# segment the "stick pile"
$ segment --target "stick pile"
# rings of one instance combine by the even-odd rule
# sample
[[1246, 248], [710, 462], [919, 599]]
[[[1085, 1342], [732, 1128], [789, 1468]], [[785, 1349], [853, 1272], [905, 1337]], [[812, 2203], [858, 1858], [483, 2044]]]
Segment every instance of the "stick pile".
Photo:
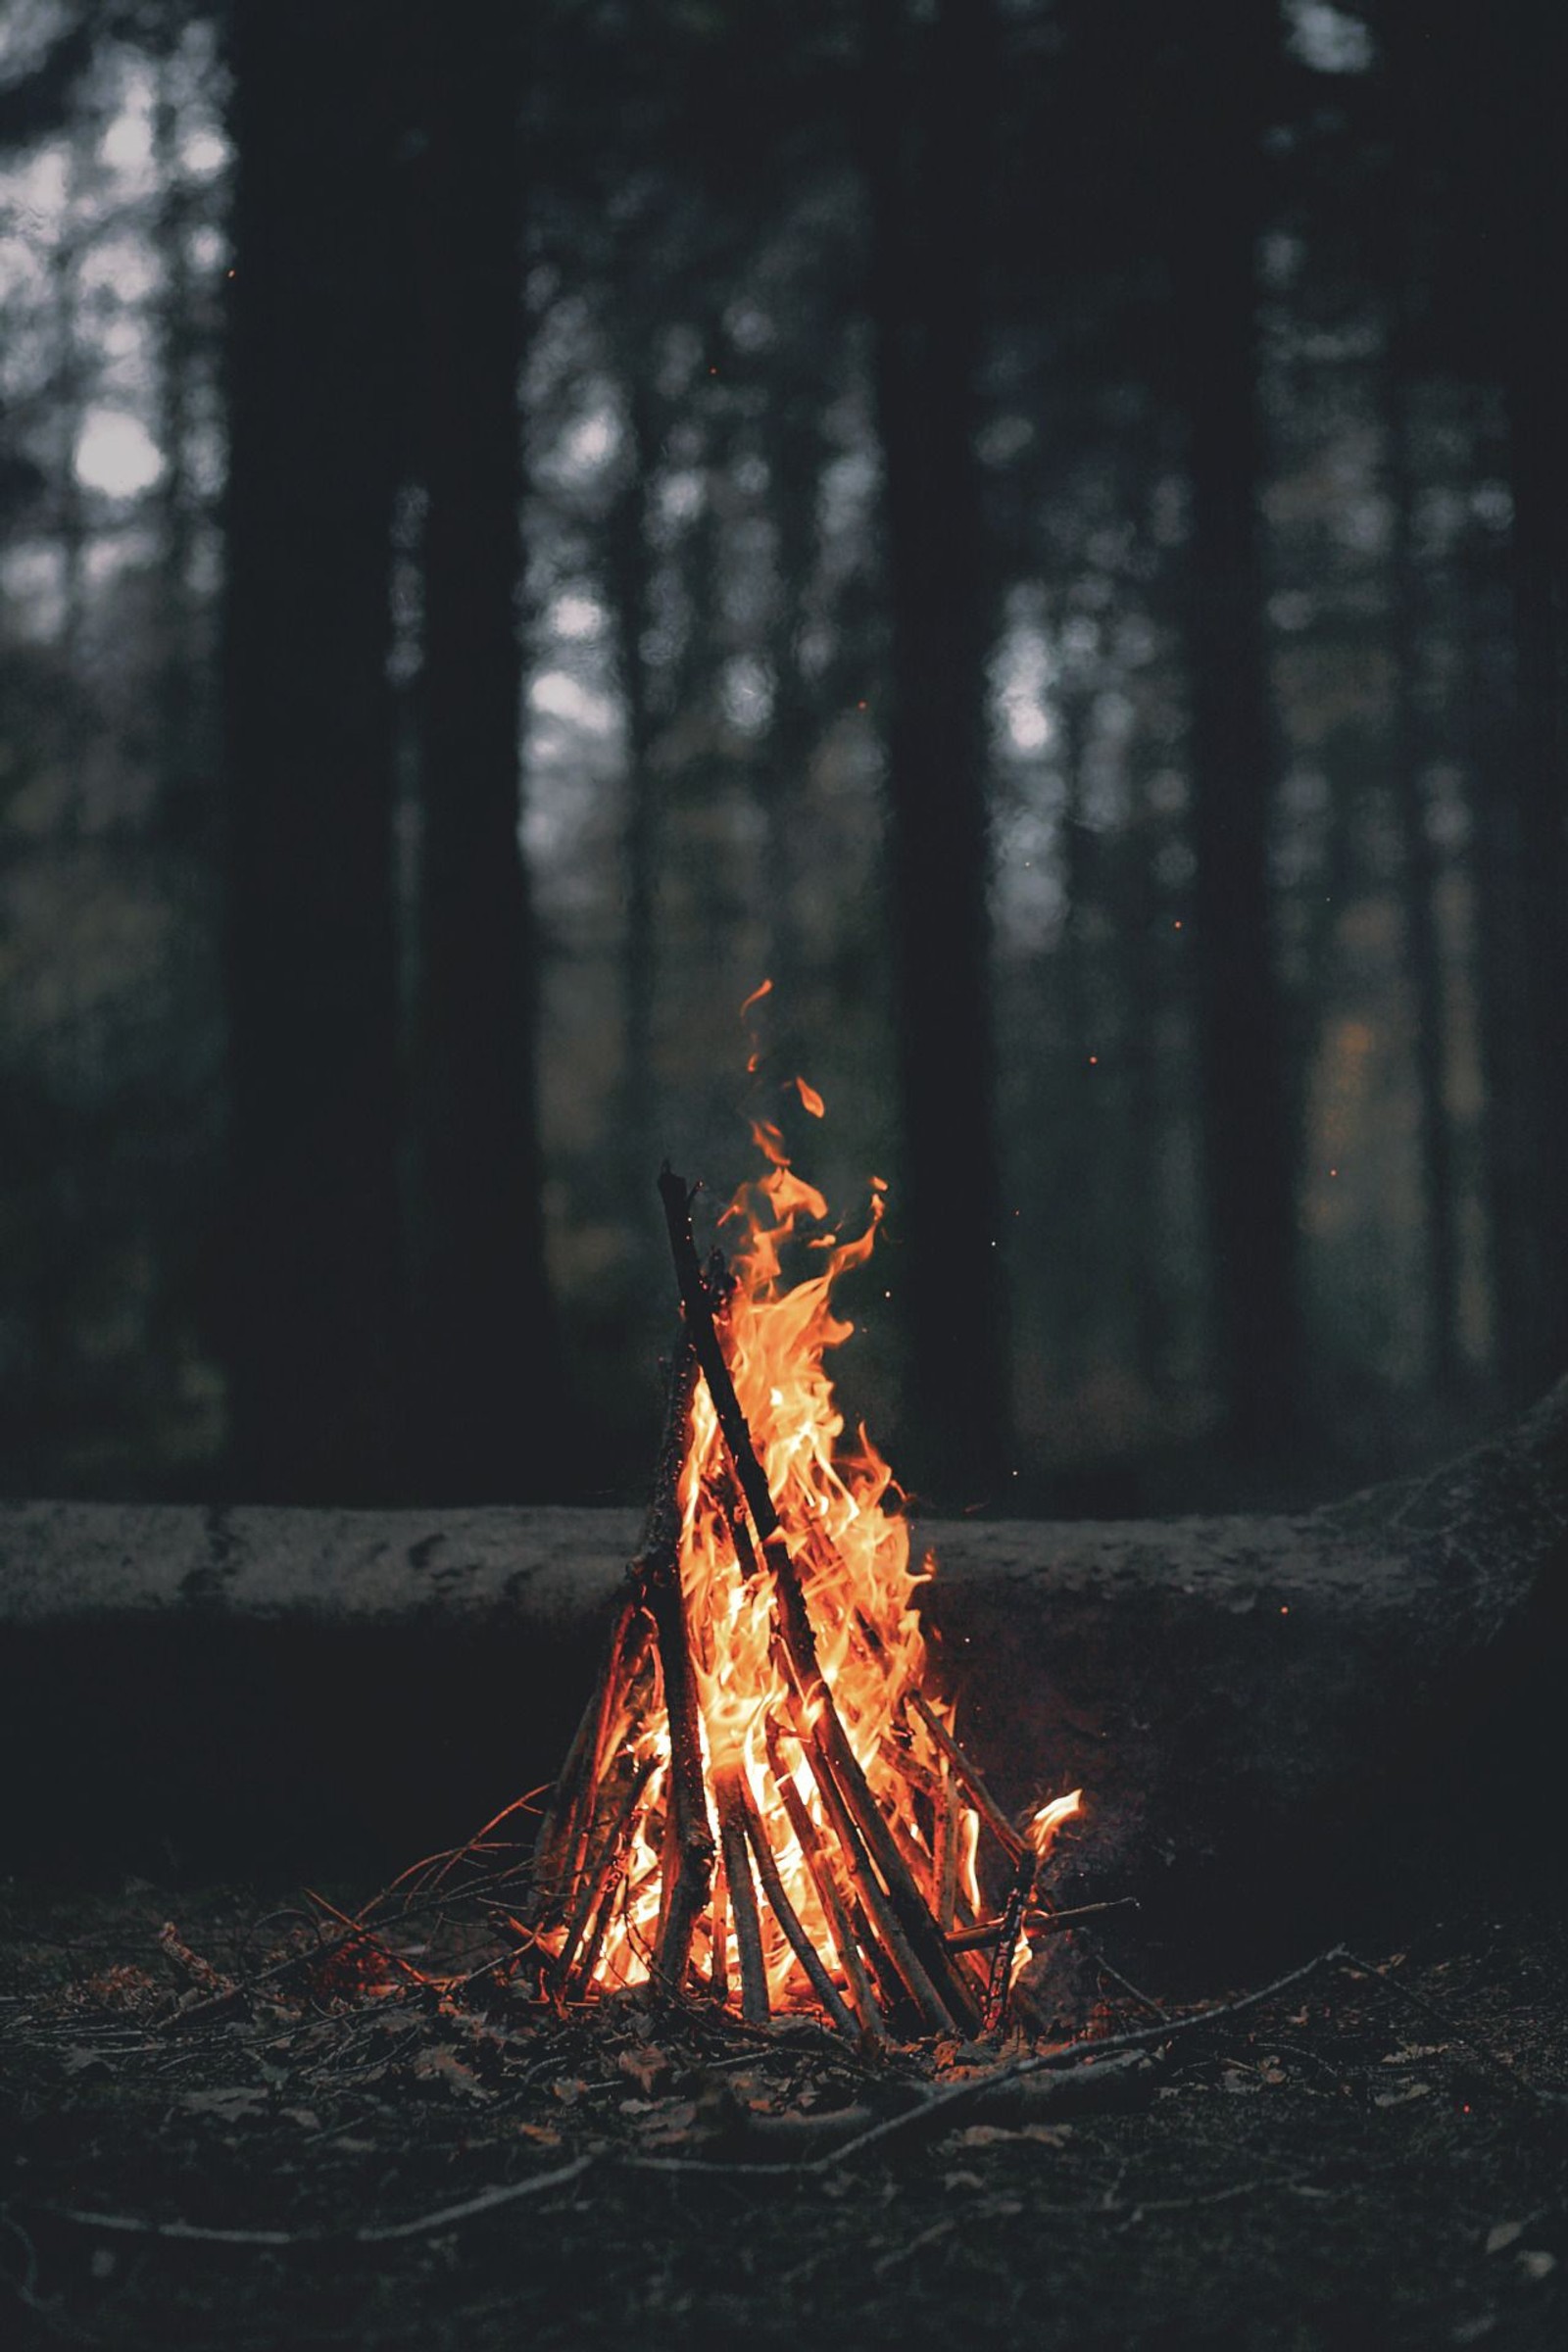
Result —
[[[538, 1837], [533, 1926], [545, 1988], [562, 1999], [586, 1994], [624, 1893], [633, 1818], [660, 1755], [647, 1731], [662, 1717], [668, 1733], [658, 1925], [642, 1956], [649, 1976], [672, 1994], [697, 1992], [729, 2001], [729, 1947], [737, 1954], [740, 2016], [760, 2025], [770, 2013], [763, 1923], [770, 1917], [796, 1960], [807, 1994], [846, 2035], [977, 2034], [1003, 2025], [1021, 1936], [1067, 1921], [1036, 1907], [1040, 1855], [1000, 1810], [938, 1712], [917, 1692], [905, 1710], [897, 1761], [923, 1834], [885, 1811], [868, 1784], [822, 1668], [802, 1578], [736, 1392], [721, 1339], [727, 1279], [716, 1251], [704, 1272], [693, 1236], [688, 1186], [666, 1167], [659, 1179], [683, 1308], [666, 1419], [645, 1534], [596, 1681]], [[832, 1944], [819, 1951], [790, 1899], [752, 1788], [734, 1765], [706, 1766], [691, 1623], [681, 1573], [679, 1486], [698, 1380], [707, 1384], [732, 1483], [725, 1508], [740, 1574], [769, 1579], [773, 1652], [788, 1698], [765, 1726], [767, 1765], [780, 1807], [800, 1846]], [[979, 1917], [960, 1889], [959, 1820], [972, 1808], [1004, 1855], [1012, 1880], [1001, 1917]], [[708, 1970], [693, 1960], [694, 1933], [708, 1916]], [[874, 1651], [877, 1634], [858, 1626]]]

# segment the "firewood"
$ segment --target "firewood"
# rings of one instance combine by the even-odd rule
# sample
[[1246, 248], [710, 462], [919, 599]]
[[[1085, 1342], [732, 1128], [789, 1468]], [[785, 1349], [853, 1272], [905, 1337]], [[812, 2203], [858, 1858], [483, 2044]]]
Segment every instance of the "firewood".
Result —
[[802, 1583], [725, 1360], [692, 1235], [689, 1188], [665, 1165], [659, 1182], [686, 1323], [729, 1455], [775, 1589], [778, 1628], [793, 1676], [815, 1778], [848, 1854], [860, 1842], [875, 1870], [857, 1875], [860, 1891], [930, 2031], [972, 2031], [978, 2020], [976, 2005], [945, 1947], [943, 1937], [878, 1807], [851, 1746], [821, 1669]]
[[634, 1571], [638, 1589], [655, 1621], [670, 1740], [669, 1864], [655, 1957], [656, 1973], [675, 1991], [683, 1985], [694, 1925], [707, 1903], [713, 1866], [714, 1842], [706, 1800], [697, 1700], [679, 1571], [680, 1515], [677, 1486], [698, 1372], [696, 1353], [683, 1331], [671, 1371], [667, 1414], [643, 1554]]
[[757, 1896], [740, 1795], [738, 1768], [731, 1766], [714, 1773], [714, 1789], [725, 1874], [739, 1958], [743, 2019], [749, 2024], [762, 2024], [770, 2014]]
[[855, 2019], [823, 1964], [787, 1894], [771, 1847], [743, 1775], [736, 1775], [735, 1791], [749, 1844], [768, 1903], [816, 1998], [841, 2032], [853, 2036], [856, 2031]]

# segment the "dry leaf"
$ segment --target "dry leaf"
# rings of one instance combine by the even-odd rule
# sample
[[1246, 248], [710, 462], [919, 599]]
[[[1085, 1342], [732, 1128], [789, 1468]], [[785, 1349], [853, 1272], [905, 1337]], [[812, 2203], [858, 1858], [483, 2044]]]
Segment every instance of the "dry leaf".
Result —
[[1418, 2082], [1407, 2084], [1397, 2089], [1393, 2089], [1376, 2095], [1372, 2104], [1381, 2109], [1390, 2108], [1429, 2096], [1433, 2088], [1430, 2084]]
[[651, 2094], [656, 2087], [671, 2071], [670, 2061], [661, 2049], [650, 2045], [624, 2049], [619, 2054], [616, 2063], [619, 2071], [634, 2081], [645, 2095]]
[[455, 2095], [483, 2102], [491, 2101], [497, 2094], [481, 2085], [472, 2070], [444, 2048], [421, 2050], [414, 2059], [412, 2071], [416, 2080], [438, 2083]]
[[1485, 2252], [1490, 2255], [1501, 2250], [1512, 2244], [1522, 2235], [1524, 2225], [1517, 2221], [1506, 2221], [1494, 2225], [1488, 2232], [1485, 2242]]
[[1550, 2276], [1557, 2267], [1557, 2257], [1545, 2249], [1522, 2249], [1515, 2257], [1516, 2265], [1526, 2278], [1534, 2281], [1539, 2281]]

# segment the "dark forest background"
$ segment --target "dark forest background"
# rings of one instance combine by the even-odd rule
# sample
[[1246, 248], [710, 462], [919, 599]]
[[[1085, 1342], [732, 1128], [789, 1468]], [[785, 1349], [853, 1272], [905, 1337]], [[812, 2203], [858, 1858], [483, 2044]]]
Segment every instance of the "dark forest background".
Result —
[[[1565, 24], [1556, 6], [1165, 0], [10, 0], [0, 25], [0, 1484], [6, 1491], [342, 1501], [633, 1496], [645, 1478], [672, 1312], [654, 1181], [662, 1155], [726, 1194], [751, 1165], [744, 1115], [774, 1115], [836, 1204], [858, 1216], [872, 1170], [891, 1182], [887, 1248], [862, 1280], [844, 1380], [906, 1482], [948, 1507], [1113, 1509], [1317, 1492], [1429, 1453], [1568, 1367], [1568, 838], [1565, 834]], [[754, 1081], [738, 1005], [769, 974]], [[787, 1083], [802, 1071], [828, 1100], [817, 1129]]]

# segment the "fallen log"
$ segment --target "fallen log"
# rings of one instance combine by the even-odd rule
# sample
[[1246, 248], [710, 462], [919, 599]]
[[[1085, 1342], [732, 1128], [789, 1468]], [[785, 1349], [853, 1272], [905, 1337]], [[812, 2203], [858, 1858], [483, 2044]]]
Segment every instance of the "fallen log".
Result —
[[[965, 1741], [1004, 1812], [1082, 1782], [1088, 1809], [1052, 1877], [1052, 1899], [1069, 1903], [1138, 1893], [1149, 1917], [1190, 1925], [1220, 1888], [1252, 1905], [1305, 1881], [1317, 1922], [1334, 1873], [1387, 1854], [1395, 1789], [1435, 1809], [1462, 1786], [1494, 1806], [1518, 1799], [1519, 1730], [1559, 1737], [1561, 1669], [1568, 1650], [1568, 1381], [1520, 1421], [1443, 1469], [1311, 1513], [1128, 1523], [935, 1523], [915, 1531], [941, 1561], [927, 1608]], [[388, 1868], [469, 1831], [509, 1795], [547, 1782], [565, 1752], [638, 1538], [635, 1515], [616, 1511], [370, 1512], [17, 1502], [0, 1506], [0, 1869], [111, 1862], [166, 1875], [172, 1867]]]

